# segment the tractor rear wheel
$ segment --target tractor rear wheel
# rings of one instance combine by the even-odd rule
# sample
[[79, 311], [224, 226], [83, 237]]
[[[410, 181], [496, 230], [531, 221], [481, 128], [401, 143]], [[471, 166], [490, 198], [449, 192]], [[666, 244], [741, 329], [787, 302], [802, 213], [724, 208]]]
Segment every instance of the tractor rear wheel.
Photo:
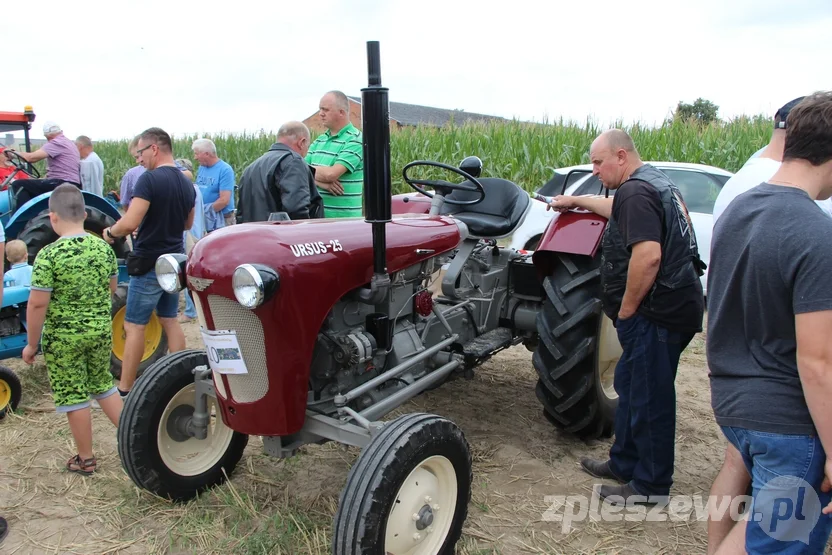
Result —
[[4, 366], [0, 366], [0, 419], [4, 419], [8, 412], [13, 412], [17, 407], [20, 401], [22, 393], [21, 382], [15, 373], [9, 368]]
[[223, 421], [215, 398], [208, 396], [208, 436], [204, 439], [197, 439], [182, 432], [187, 426], [187, 420], [193, 414], [195, 399], [195, 386], [193, 370], [198, 366], [209, 365], [205, 351], [185, 350], [168, 355], [147, 369], [143, 378], [138, 380], [126, 399], [117, 431], [118, 453], [126, 472], [135, 484], [157, 495], [177, 501], [189, 500], [205, 490], [222, 483], [230, 476], [242, 456], [248, 441], [248, 435], [233, 431]]
[[461, 534], [471, 496], [472, 462], [469, 447], [462, 432], [453, 422], [435, 415], [415, 413], [405, 415], [387, 423], [365, 448], [349, 473], [346, 486], [341, 495], [334, 523], [332, 550], [333, 555], [374, 555], [380, 553], [407, 553], [411, 555], [452, 554]]
[[[25, 242], [27, 246], [29, 255], [29, 263], [33, 264], [37, 254], [42, 248], [58, 239], [58, 235], [54, 231], [49, 219], [48, 210], [44, 210], [25, 225], [17, 238]], [[97, 208], [86, 206], [87, 217], [84, 222], [84, 228], [88, 233], [100, 237], [104, 229], [115, 224], [115, 220]], [[129, 252], [129, 247], [126, 241], [116, 241], [113, 247], [117, 258], [121, 259], [125, 258]]]
[[545, 296], [542, 309], [536, 317], [539, 341], [533, 356], [533, 365], [539, 376], [536, 395], [544, 407], [544, 415], [556, 427], [585, 439], [610, 437], [614, 430], [614, 420], [618, 399], [613, 387], [614, 370], [622, 351], [612, 321], [601, 312], [600, 287], [600, 254], [594, 257], [564, 254], [558, 254], [552, 273], [544, 279]]
[[[128, 286], [119, 286], [112, 298], [111, 316], [113, 336], [113, 345], [111, 355], [111, 372], [116, 379], [120, 379], [126, 339], [126, 334], [124, 326], [128, 290]], [[166, 334], [159, 318], [154, 310], [148, 323], [145, 328], [145, 339], [144, 348], [137, 372], [137, 379], [151, 365], [167, 353], [168, 346]]]

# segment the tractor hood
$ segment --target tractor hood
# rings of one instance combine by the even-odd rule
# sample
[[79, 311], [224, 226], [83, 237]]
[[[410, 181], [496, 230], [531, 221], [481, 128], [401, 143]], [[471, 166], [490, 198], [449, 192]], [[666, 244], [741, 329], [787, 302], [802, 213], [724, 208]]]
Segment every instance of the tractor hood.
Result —
[[[309, 220], [291, 222], [265, 222], [235, 225], [214, 232], [197, 242], [189, 256], [187, 275], [216, 281], [210, 287], [210, 292], [234, 299], [231, 280], [234, 271], [241, 263], [262, 264], [276, 270], [281, 278], [279, 293], [297, 294], [300, 290], [325, 288], [326, 309], [336, 300], [349, 291], [370, 282], [373, 272], [373, 249], [371, 226], [361, 219]], [[431, 217], [418, 215], [410, 216], [402, 215], [387, 225], [387, 254], [388, 272], [393, 273], [456, 247], [467, 234], [467, 228], [460, 222], [448, 216]]]
[[[188, 287], [194, 295], [201, 325], [207, 330], [235, 330], [249, 373], [245, 375], [214, 375], [224, 421], [236, 431], [258, 435], [286, 435], [298, 431], [304, 422], [309, 370], [313, 351], [321, 326], [332, 307], [345, 295], [368, 284], [373, 274], [373, 242], [370, 224], [361, 219], [266, 222], [236, 225], [216, 231], [197, 242], [189, 256], [186, 269]], [[465, 225], [451, 217], [414, 215], [398, 217], [387, 225], [387, 266], [391, 274], [453, 249], [468, 235]], [[232, 284], [233, 271], [242, 264], [261, 264], [278, 273], [278, 285], [274, 293], [255, 309], [250, 310], [237, 303]]]

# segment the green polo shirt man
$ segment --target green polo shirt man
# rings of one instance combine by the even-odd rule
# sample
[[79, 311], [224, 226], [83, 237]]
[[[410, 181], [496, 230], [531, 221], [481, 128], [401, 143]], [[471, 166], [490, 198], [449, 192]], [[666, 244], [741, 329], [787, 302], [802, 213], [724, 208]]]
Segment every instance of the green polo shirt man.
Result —
[[305, 161], [315, 168], [315, 181], [323, 200], [325, 217], [330, 218], [361, 217], [363, 213], [363, 153], [362, 134], [349, 122], [349, 101], [344, 93], [337, 91], [330, 91], [321, 98], [319, 109], [320, 118], [327, 131], [318, 137], [310, 146]]

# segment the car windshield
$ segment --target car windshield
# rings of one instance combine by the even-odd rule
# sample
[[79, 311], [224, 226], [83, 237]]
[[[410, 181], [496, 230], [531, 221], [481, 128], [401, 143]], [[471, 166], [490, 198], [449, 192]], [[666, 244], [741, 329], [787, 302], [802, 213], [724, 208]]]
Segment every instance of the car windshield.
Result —
[[[699, 213], [712, 214], [715, 201], [720, 190], [727, 178], [720, 176], [712, 176], [704, 172], [679, 169], [660, 168], [673, 182], [680, 189], [682, 196], [689, 211]], [[569, 194], [575, 195], [604, 194], [604, 189], [596, 176], [588, 176], [575, 187]], [[614, 191], [610, 191], [610, 196], [614, 196]]]

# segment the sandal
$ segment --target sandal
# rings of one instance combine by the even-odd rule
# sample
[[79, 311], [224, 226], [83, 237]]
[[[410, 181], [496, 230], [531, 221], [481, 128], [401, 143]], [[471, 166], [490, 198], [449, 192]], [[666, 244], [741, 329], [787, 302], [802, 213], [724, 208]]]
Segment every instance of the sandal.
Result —
[[66, 469], [71, 472], [75, 472], [84, 475], [88, 476], [93, 474], [97, 467], [97, 461], [95, 457], [83, 460], [77, 454], [69, 459], [66, 465]]

